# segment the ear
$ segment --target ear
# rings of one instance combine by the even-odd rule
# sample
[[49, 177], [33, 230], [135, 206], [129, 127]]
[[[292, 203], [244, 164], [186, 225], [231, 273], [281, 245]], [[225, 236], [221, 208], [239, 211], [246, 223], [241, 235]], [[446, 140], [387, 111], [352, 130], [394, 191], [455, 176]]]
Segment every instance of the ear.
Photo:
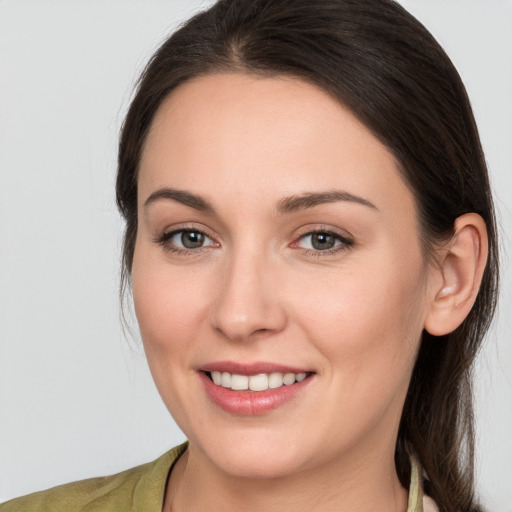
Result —
[[469, 313], [476, 299], [486, 264], [488, 253], [488, 242], [486, 225], [481, 216], [474, 213], [469, 213], [457, 218], [454, 227], [454, 234], [448, 243], [439, 250], [438, 259], [439, 266], [438, 270], [440, 279], [436, 280], [436, 285], [433, 291], [433, 298], [425, 320], [424, 328], [432, 335], [439, 336], [447, 334], [455, 330], [463, 321]]

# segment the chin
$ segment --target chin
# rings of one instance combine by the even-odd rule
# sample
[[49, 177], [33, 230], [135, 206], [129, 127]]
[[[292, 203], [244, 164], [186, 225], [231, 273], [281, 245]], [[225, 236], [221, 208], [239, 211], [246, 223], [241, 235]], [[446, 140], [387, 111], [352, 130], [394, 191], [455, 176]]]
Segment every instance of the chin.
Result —
[[274, 479], [284, 477], [293, 473], [303, 466], [304, 451], [293, 444], [289, 439], [269, 439], [268, 435], [259, 437], [242, 435], [238, 436], [233, 435], [224, 437], [224, 442], [216, 442], [209, 445], [203, 445], [199, 448], [211, 463], [227, 474], [240, 478], [255, 479]]

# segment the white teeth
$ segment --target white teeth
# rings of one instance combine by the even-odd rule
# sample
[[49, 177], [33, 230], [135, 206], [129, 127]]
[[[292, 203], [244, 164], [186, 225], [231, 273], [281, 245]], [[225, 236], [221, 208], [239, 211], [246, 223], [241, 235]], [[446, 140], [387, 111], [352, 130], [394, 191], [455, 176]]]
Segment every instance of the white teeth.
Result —
[[251, 376], [234, 374], [227, 372], [211, 371], [211, 377], [213, 382], [217, 385], [234, 390], [241, 391], [251, 390], [255, 392], [278, 388], [284, 385], [291, 385], [297, 382], [302, 382], [306, 377], [307, 373], [288, 373], [284, 374], [279, 372], [275, 372], [268, 374], [259, 374]]
[[233, 374], [231, 377], [231, 389], [236, 390], [247, 390], [249, 386], [249, 377], [245, 375], [241, 375]]
[[251, 391], [263, 391], [268, 389], [269, 379], [268, 374], [258, 374], [260, 375], [250, 376], [249, 378], [249, 382], [248, 386]]
[[283, 384], [283, 377], [282, 373], [271, 373], [269, 376], [269, 387], [270, 389], [274, 389], [282, 386]]
[[223, 372], [221, 378], [221, 384], [223, 387], [230, 388], [231, 386], [231, 374], [227, 372]]
[[283, 377], [283, 383], [286, 385], [290, 385], [294, 383], [295, 383], [295, 374], [291, 373], [286, 373]]

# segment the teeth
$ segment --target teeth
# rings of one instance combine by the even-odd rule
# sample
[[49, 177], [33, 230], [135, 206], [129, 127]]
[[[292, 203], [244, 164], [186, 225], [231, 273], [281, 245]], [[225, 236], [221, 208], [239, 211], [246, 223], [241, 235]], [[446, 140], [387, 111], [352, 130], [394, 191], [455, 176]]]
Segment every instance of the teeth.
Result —
[[283, 384], [288, 385], [295, 383], [295, 374], [291, 373], [286, 373], [283, 377]]
[[234, 374], [231, 377], [231, 389], [236, 390], [247, 390], [249, 387], [249, 377], [244, 375], [240, 375]]
[[221, 386], [228, 388], [231, 387], [231, 374], [227, 372], [223, 372], [221, 376]]
[[268, 389], [269, 380], [268, 375], [264, 374], [257, 375], [248, 377], [248, 388], [252, 391], [263, 391]]
[[213, 382], [217, 385], [234, 390], [243, 391], [247, 390], [254, 391], [264, 391], [268, 389], [275, 389], [285, 385], [291, 385], [297, 382], [302, 382], [306, 377], [307, 373], [284, 373], [276, 372], [268, 374], [261, 374], [250, 376], [235, 374], [231, 374], [227, 372], [212, 371], [211, 375]]
[[283, 384], [283, 377], [282, 373], [271, 373], [269, 376], [268, 381], [268, 385], [270, 389], [274, 389], [282, 386]]

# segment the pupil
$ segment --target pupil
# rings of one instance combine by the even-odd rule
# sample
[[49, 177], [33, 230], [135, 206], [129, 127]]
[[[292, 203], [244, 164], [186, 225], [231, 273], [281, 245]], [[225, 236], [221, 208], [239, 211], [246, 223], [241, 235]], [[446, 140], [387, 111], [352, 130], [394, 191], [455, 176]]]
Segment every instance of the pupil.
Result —
[[312, 244], [315, 249], [322, 250], [331, 249], [334, 245], [334, 237], [331, 235], [323, 233], [313, 234], [312, 240]]
[[202, 246], [204, 242], [204, 234], [197, 232], [189, 231], [187, 232], [183, 232], [181, 236], [181, 240], [184, 247], [190, 249], [197, 248]]

